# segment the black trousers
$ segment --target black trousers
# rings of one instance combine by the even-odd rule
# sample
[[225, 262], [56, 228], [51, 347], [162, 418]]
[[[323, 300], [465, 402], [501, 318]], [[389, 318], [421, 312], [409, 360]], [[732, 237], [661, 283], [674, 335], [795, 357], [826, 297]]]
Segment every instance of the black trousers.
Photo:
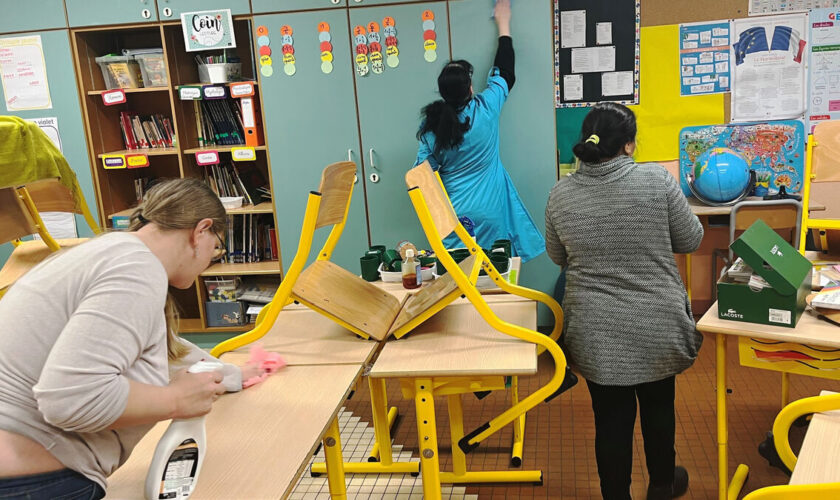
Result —
[[638, 398], [646, 461], [651, 484], [658, 486], [670, 485], [674, 479], [675, 457], [675, 413], [674, 409], [675, 389], [675, 376], [657, 381], [630, 386], [606, 386], [587, 381], [591, 396], [596, 428], [596, 457], [602, 495], [605, 500], [630, 500], [630, 495], [636, 403]]

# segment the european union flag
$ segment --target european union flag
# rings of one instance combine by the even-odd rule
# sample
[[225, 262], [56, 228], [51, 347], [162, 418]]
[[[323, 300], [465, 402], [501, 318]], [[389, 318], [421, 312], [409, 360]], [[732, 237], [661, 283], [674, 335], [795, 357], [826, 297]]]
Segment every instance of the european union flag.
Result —
[[764, 27], [758, 26], [746, 30], [740, 34], [739, 39], [733, 46], [735, 54], [736, 65], [743, 63], [745, 55], [751, 53], [765, 51], [769, 51], [766, 35]]

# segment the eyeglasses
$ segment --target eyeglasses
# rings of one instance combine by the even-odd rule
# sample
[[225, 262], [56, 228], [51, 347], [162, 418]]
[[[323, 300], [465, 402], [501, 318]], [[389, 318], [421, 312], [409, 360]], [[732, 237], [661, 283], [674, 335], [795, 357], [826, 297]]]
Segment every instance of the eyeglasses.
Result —
[[217, 232], [212, 233], [217, 237], [218, 245], [214, 248], [214, 252], [211, 259], [211, 262], [216, 262], [221, 261], [226, 253], [226, 249], [225, 244], [221, 237]]

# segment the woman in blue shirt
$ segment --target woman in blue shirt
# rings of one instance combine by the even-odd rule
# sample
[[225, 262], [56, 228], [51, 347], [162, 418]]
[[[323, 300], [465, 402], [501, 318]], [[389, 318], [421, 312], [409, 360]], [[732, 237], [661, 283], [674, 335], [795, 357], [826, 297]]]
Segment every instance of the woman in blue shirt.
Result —
[[[510, 32], [510, 0], [497, 0], [494, 13], [499, 34], [497, 54], [484, 91], [474, 96], [471, 81], [473, 69], [469, 62], [462, 60], [451, 61], [442, 70], [438, 78], [439, 92], [442, 98], [427, 105], [423, 110], [424, 118], [417, 135], [419, 143], [416, 165], [428, 160], [434, 170], [438, 170], [458, 217], [468, 225], [472, 224], [478, 244], [488, 250], [496, 239], [507, 239], [511, 241], [512, 254], [520, 256], [524, 262], [534, 258], [545, 251], [545, 241], [521, 200], [508, 174], [502, 165], [499, 153], [499, 116], [503, 105], [514, 83], [514, 54]], [[443, 242], [449, 248], [460, 245], [460, 240], [452, 233]]]

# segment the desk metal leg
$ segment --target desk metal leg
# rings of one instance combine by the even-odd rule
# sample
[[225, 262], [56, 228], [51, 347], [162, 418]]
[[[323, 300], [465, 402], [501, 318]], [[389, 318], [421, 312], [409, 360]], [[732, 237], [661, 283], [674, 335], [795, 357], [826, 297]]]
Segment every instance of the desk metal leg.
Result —
[[346, 500], [346, 495], [345, 476], [341, 448], [338, 418], [334, 418], [329, 427], [323, 441], [325, 453], [330, 495], [333, 500]]
[[717, 421], [719, 492], [719, 500], [736, 500], [748, 475], [749, 469], [745, 464], [739, 464], [730, 484], [728, 480], [728, 436], [726, 398], [727, 394], [726, 381], [726, 336], [722, 334], [716, 334], [716, 377]]
[[437, 440], [432, 378], [419, 378], [414, 381], [415, 387], [415, 402], [418, 432], [418, 444], [420, 451], [421, 469], [424, 500], [441, 500], [439, 452]]
[[790, 387], [789, 372], [782, 372], [781, 377], [781, 408], [783, 408], [789, 404], [790, 400]]
[[[517, 467], [521, 466], [522, 462], [524, 441], [525, 423], [526, 413], [524, 413], [512, 422], [513, 428], [513, 440], [511, 458], [511, 465]], [[511, 406], [515, 406], [519, 402], [518, 391], [518, 377], [514, 375], [511, 379], [511, 386], [510, 390], [511, 400]]]

